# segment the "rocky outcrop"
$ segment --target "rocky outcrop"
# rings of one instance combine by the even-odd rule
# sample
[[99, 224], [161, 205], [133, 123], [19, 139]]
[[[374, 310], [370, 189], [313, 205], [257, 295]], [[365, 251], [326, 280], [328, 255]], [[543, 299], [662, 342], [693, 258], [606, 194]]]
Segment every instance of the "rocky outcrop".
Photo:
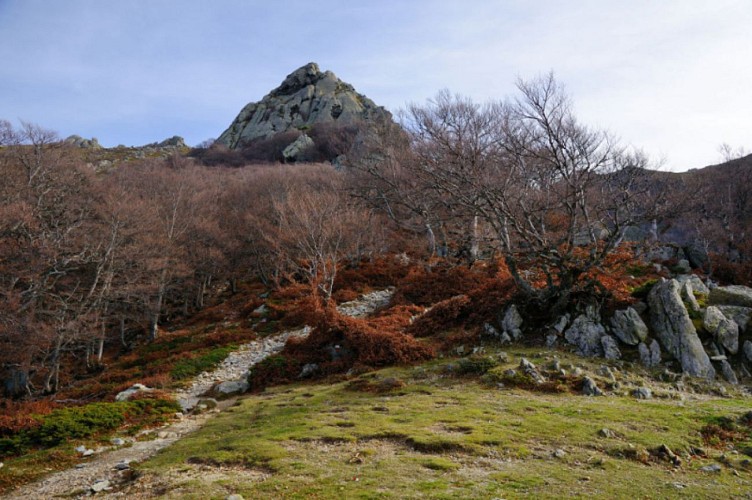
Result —
[[63, 141], [66, 144], [85, 149], [103, 149], [96, 138], [87, 139], [82, 137], [78, 135], [71, 135]]
[[653, 332], [660, 341], [668, 353], [678, 360], [684, 372], [690, 375], [711, 379], [715, 377], [715, 372], [699, 338], [692, 322], [680, 296], [680, 284], [675, 280], [663, 280], [655, 285], [648, 296], [648, 302], [650, 309], [650, 320]]
[[745, 307], [752, 307], [752, 288], [736, 285], [731, 286], [717, 287], [710, 291], [709, 300], [709, 304], [717, 304], [738, 306]]
[[287, 76], [280, 86], [273, 90], [260, 101], [247, 104], [228, 128], [220, 136], [216, 141], [232, 149], [241, 148], [255, 140], [269, 138], [277, 134], [291, 130], [302, 130], [315, 124], [324, 123], [346, 125], [384, 121], [392, 122], [391, 114], [368, 98], [356, 92], [352, 85], [342, 81], [331, 71], [322, 72], [316, 63], [309, 63]]

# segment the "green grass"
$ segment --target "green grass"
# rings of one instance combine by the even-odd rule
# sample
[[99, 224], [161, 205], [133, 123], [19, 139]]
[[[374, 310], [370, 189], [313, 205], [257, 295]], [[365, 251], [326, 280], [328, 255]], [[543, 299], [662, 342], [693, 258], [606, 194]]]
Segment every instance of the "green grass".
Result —
[[202, 372], [212, 369], [217, 366], [232, 352], [238, 348], [234, 345], [219, 347], [211, 350], [204, 354], [194, 358], [184, 359], [177, 361], [169, 373], [174, 380], [184, 380], [196, 376]]
[[[593, 398], [571, 393], [556, 394], [494, 388], [476, 378], [448, 374], [445, 366], [453, 361], [439, 360], [415, 368], [391, 368], [365, 375], [369, 384], [346, 382], [283, 386], [245, 399], [213, 419], [197, 433], [183, 439], [139, 467], [158, 482], [168, 498], [223, 498], [235, 492], [250, 498], [513, 498], [524, 496], [539, 498], [584, 497], [622, 498], [689, 497], [735, 497], [750, 491], [752, 476], [742, 462], [743, 454], [731, 458], [738, 477], [725, 464], [722, 473], [705, 473], [698, 469], [718, 459], [722, 451], [707, 447], [699, 431], [720, 417], [737, 418], [750, 408], [748, 399], [698, 397], [685, 401], [669, 398], [640, 401], [621, 395]], [[675, 471], [670, 463], [654, 457], [646, 464], [634, 459], [634, 450], [653, 450], [664, 444], [684, 458], [684, 465]], [[197, 468], [204, 471], [219, 467], [233, 467], [238, 472], [214, 481], [204, 473], [190, 474]], [[388, 378], [404, 382], [389, 392], [360, 391]], [[687, 459], [690, 448], [705, 446], [710, 457]], [[619, 375], [626, 385], [641, 383], [640, 377], [622, 371]], [[601, 428], [611, 429], [617, 437], [605, 438], [598, 435]], [[569, 358], [580, 365], [583, 361], [560, 353], [563, 367]], [[669, 385], [662, 389], [654, 382], [655, 394], [670, 393]], [[559, 448], [567, 453], [557, 459], [552, 453]], [[534, 358], [534, 351], [517, 353]], [[518, 357], [504, 366], [517, 366]]]

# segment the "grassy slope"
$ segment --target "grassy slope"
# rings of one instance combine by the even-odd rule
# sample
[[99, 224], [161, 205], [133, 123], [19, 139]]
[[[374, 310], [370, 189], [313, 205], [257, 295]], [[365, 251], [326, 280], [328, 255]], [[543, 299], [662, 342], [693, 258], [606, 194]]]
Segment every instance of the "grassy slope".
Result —
[[[700, 471], [700, 467], [720, 461], [723, 450], [706, 447], [698, 431], [718, 416], [736, 418], [751, 408], [742, 396], [722, 398], [690, 395], [685, 401], [670, 386], [651, 383], [659, 397], [645, 402], [622, 396], [590, 398], [574, 394], [547, 394], [489, 386], [477, 378], [445, 376], [447, 361], [438, 360], [420, 367], [387, 369], [361, 376], [360, 391], [349, 382], [286, 385], [246, 399], [211, 421], [206, 427], [140, 466], [152, 492], [175, 498], [223, 498], [233, 492], [252, 498], [483, 498], [529, 496], [540, 498], [595, 496], [606, 498], [706, 497], [729, 498], [741, 496], [752, 489], [752, 474], [743, 461], [747, 457], [724, 450], [730, 460], [719, 474]], [[685, 459], [680, 469], [654, 456], [645, 464], [633, 458], [643, 450], [653, 450], [664, 443]], [[623, 371], [618, 374], [624, 392], [633, 384], [640, 384], [639, 377]], [[598, 365], [559, 353], [566, 368], [571, 361], [593, 372]], [[709, 457], [688, 459], [688, 449], [704, 446]], [[536, 356], [533, 351], [521, 351], [507, 363], [510, 367], [519, 363], [519, 355]], [[362, 387], [396, 387], [384, 393], [362, 391]], [[610, 439], [598, 435], [604, 426], [617, 434]], [[553, 452], [560, 449], [567, 453], [557, 459]]]

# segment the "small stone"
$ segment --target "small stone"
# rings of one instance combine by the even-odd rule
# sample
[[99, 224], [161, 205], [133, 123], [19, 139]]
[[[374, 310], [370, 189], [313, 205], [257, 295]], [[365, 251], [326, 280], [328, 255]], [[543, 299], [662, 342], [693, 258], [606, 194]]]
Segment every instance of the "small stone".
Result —
[[75, 451], [79, 453], [83, 453], [87, 451], [87, 449], [85, 446], [81, 445], [77, 447], [76, 446]]
[[567, 454], [564, 450], [560, 449], [556, 449], [553, 453], [553, 456], [556, 458], [562, 458], [566, 456]]
[[606, 438], [616, 438], [617, 436], [615, 432], [607, 428], [603, 428], [598, 431], [599, 436]]
[[550, 348], [554, 347], [557, 344], [559, 336], [553, 333], [546, 336], [546, 347]]
[[616, 379], [614, 374], [610, 367], [606, 366], [607, 365], [603, 365], [599, 367], [598, 371], [599, 375], [600, 375], [609, 379], [614, 382]]
[[578, 377], [583, 375], [584, 372], [583, 371], [580, 367], [575, 367], [572, 372], [573, 375]]
[[120, 471], [130, 469], [130, 466], [128, 461], [122, 461], [115, 465], [114, 469]]
[[110, 481], [106, 480], [97, 480], [90, 488], [93, 493], [97, 493], [110, 489]]
[[111, 443], [115, 446], [122, 446], [126, 443], [125, 442], [123, 439], [119, 438], [113, 438], [112, 440], [111, 438]]
[[721, 471], [722, 469], [720, 465], [718, 464], [710, 464], [712, 465], [705, 466], [700, 468], [700, 471], [707, 472], [717, 473]]
[[86, 449], [82, 454], [83, 458], [84, 457], [92, 456], [94, 454], [94, 450], [90, 449]]
[[306, 363], [302, 368], [298, 378], [307, 378], [314, 374], [315, 372], [319, 370], [319, 365], [315, 363]]
[[582, 389], [582, 393], [587, 396], [599, 396], [603, 395], [602, 391], [598, 388], [594, 380], [589, 377], [584, 377]]
[[504, 362], [508, 362], [510, 358], [509, 357], [508, 353], [501, 351], [496, 356], [498, 361], [504, 363]]
[[649, 388], [645, 387], [640, 387], [635, 389], [631, 392], [632, 396], [638, 399], [651, 399], [652, 397], [652, 392]]
[[84, 463], [78, 463], [80, 464], [76, 464], [75, 467], [77, 469], [82, 469], [86, 467], [87, 465]]
[[232, 494], [228, 496], [227, 496], [225, 500], [244, 500], [244, 498], [242, 495], [238, 494]]

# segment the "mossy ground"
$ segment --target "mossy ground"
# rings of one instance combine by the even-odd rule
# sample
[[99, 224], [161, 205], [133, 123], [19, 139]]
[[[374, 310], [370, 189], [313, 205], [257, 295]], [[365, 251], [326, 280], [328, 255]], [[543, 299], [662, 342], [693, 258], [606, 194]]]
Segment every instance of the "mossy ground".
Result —
[[[141, 476], [130, 491], [177, 498], [224, 498], [232, 492], [251, 498], [509, 498], [528, 496], [536, 498], [588, 497], [611, 498], [703, 497], [736, 498], [752, 492], [752, 470], [745, 455], [734, 450], [734, 443], [722, 442], [710, 448], [701, 435], [703, 427], [723, 417], [736, 419], [751, 409], [750, 401], [739, 393], [722, 398], [679, 392], [666, 383], [650, 382], [658, 398], [642, 401], [623, 395], [629, 386], [641, 385], [643, 374], [623, 370], [616, 372], [621, 389], [605, 397], [587, 397], [571, 392], [554, 394], [497, 386], [477, 375], [456, 375], [446, 368], [456, 360], [438, 360], [419, 366], [386, 369], [358, 376], [361, 384], [351, 380], [282, 386], [246, 398], [209, 422], [205, 427], [139, 466]], [[543, 367], [551, 355], [516, 349], [502, 367], [515, 367], [523, 354]], [[557, 352], [563, 367], [578, 364], [595, 374], [598, 365]], [[680, 468], [654, 452], [664, 444], [684, 459]], [[721, 472], [704, 472], [699, 468], [714, 463], [722, 464]], [[749, 443], [746, 437], [735, 446], [742, 451]], [[599, 435], [604, 427], [612, 432], [609, 438]], [[706, 456], [698, 456], [697, 448], [704, 448]]]

